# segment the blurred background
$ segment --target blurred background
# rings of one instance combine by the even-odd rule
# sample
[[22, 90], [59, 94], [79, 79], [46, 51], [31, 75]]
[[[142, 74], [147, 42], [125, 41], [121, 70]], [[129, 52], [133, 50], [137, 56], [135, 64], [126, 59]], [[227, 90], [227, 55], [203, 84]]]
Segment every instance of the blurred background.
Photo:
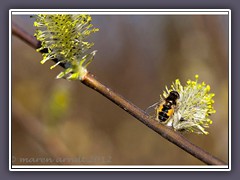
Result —
[[[27, 165], [36, 164], [66, 164], [127, 165], [204, 165], [200, 161], [166, 140], [98, 93], [78, 82], [71, 82], [63, 79], [55, 80], [56, 75], [62, 70], [59, 66], [52, 70], [48, 69], [54, 63], [50, 62], [40, 65], [42, 56], [18, 38], [12, 35], [12, 156], [13, 164], [23, 164]], [[175, 79], [179, 78], [183, 85], [189, 79], [195, 80], [194, 75], [199, 73], [199, 80], [211, 85], [211, 92], [215, 93], [215, 102], [214, 106], [217, 112], [211, 118], [213, 123], [208, 130], [209, 135], [183, 134], [191, 142], [224, 161], [228, 163], [228, 52], [228, 16], [188, 15], [177, 16], [173, 15], [165, 16], [155, 15], [94, 15], [92, 24], [101, 30], [93, 35], [88, 40], [95, 43], [94, 49], [98, 50], [94, 60], [88, 68], [99, 80], [141, 108], [144, 109], [158, 101], [166, 85], [170, 86]], [[33, 36], [35, 29], [33, 25], [34, 19], [21, 15], [13, 15], [11, 20]]]

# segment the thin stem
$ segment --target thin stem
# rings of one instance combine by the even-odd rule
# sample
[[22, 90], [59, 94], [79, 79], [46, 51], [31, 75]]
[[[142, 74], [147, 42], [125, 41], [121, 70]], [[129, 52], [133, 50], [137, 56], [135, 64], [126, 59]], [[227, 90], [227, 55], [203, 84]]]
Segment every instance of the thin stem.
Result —
[[35, 49], [39, 48], [41, 45], [42, 44], [38, 41], [37, 41], [35, 37], [30, 35], [25, 31], [18, 26], [17, 24], [13, 23], [12, 24], [12, 34], [13, 34], [22, 40], [30, 46]]
[[59, 158], [64, 158], [69, 157], [74, 158], [73, 154], [69, 151], [68, 147], [59, 139], [59, 137], [54, 135], [50, 133], [45, 129], [43, 124], [35, 117], [30, 114], [17, 100], [13, 98], [12, 100], [13, 106], [12, 116], [14, 120], [20, 124], [33, 139], [43, 147], [46, 152], [53, 157], [52, 161], [52, 163], [50, 159], [46, 164], [51, 163], [64, 164], [64, 162], [58, 161], [53, 161]]
[[[199, 147], [193, 144], [180, 134], [161, 124], [156, 121], [150, 117], [142, 110], [132, 103], [123, 97], [104, 85], [95, 78], [91, 73], [87, 73], [82, 80], [82, 83], [93, 89], [109, 99], [141, 122], [159, 134], [164, 138], [173, 143], [179, 147], [200, 160], [205, 163], [211, 165], [225, 165], [228, 164], [224, 162], [213, 156]], [[24, 33], [18, 33], [22, 31], [18, 26], [18, 29], [15, 25], [13, 30], [13, 34], [17, 36], [24, 41], [28, 43], [30, 42], [27, 40], [32, 38], [31, 35]], [[39, 44], [37, 40], [35, 38], [35, 41], [31, 41], [31, 45], [33, 48], [37, 48], [38, 43]]]

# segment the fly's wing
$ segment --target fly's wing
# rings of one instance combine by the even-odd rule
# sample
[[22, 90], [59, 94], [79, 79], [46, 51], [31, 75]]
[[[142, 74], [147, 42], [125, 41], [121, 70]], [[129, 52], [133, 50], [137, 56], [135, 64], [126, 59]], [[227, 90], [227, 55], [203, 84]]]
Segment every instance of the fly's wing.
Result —
[[153, 117], [156, 116], [155, 112], [156, 114], [156, 109], [160, 104], [160, 102], [157, 102], [155, 103], [147, 108], [146, 107], [145, 111], [148, 115]]

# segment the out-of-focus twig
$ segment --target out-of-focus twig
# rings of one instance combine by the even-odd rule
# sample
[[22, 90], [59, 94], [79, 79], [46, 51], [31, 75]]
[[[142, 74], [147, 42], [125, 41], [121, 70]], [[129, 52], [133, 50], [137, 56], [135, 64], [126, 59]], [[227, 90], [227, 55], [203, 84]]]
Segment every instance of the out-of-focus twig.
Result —
[[[54, 158], [54, 159], [51, 160], [56, 160], [59, 158], [73, 158], [73, 156], [66, 146], [58, 137], [54, 136], [46, 131], [46, 129], [42, 123], [37, 119], [33, 116], [24, 108], [22, 106], [16, 99], [12, 99], [13, 108], [12, 115], [13, 119], [19, 123], [26, 131], [28, 133], [43, 147], [46, 152]], [[55, 161], [51, 163], [64, 164], [67, 162], [61, 161]]]
[[[109, 99], [137, 119], [169, 141], [173, 143], [190, 154], [207, 164], [216, 165], [226, 165], [226, 163], [213, 156], [199, 147], [195, 145], [188, 141], [185, 137], [178, 133], [159, 123], [150, 117], [142, 110], [133, 104], [123, 97], [104, 85], [100, 82], [90, 73], [89, 73], [82, 79], [82, 83], [95, 90], [101, 94]], [[25, 33], [21, 33], [22, 29], [18, 28], [13, 24], [13, 34], [17, 36], [26, 42], [29, 43], [28, 39], [34, 38], [30, 35]], [[32, 43], [30, 47], [36, 48], [39, 46], [36, 46], [40, 43], [35, 39], [35, 41], [30, 43]]]

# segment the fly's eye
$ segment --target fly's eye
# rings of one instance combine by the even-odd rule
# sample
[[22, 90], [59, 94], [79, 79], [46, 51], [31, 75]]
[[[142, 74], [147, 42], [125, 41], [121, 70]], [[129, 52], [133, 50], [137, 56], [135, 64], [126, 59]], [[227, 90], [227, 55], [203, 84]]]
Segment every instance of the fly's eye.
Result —
[[180, 97], [179, 93], [176, 91], [171, 91], [170, 94], [170, 96], [174, 97], [175, 99], [179, 99]]

